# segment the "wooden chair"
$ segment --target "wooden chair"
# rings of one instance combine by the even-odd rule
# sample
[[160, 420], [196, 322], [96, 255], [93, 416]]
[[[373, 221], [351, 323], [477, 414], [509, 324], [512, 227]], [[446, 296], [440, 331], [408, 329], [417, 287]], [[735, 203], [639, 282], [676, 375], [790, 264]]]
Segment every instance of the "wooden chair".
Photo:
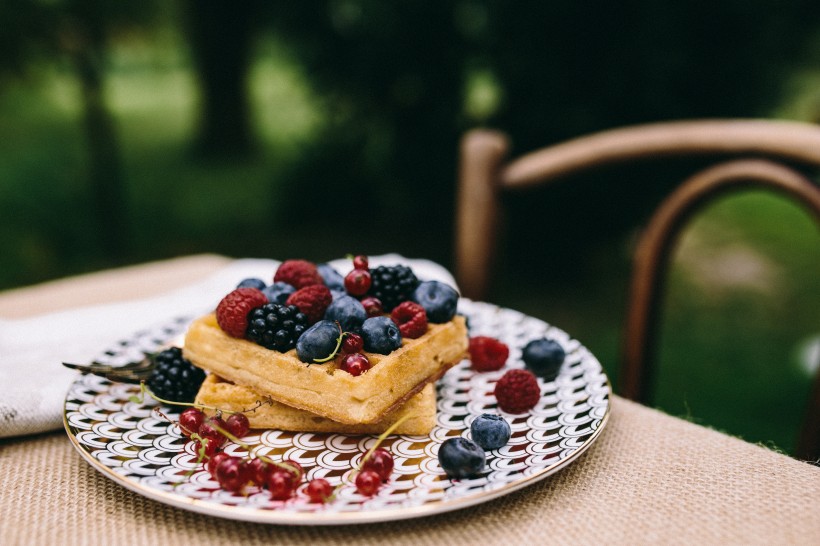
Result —
[[[555, 182], [577, 173], [606, 165], [657, 157], [697, 155], [721, 157], [720, 162], [693, 175], [677, 187], [660, 205], [644, 230], [634, 255], [631, 287], [624, 332], [620, 394], [627, 398], [646, 403], [650, 395], [660, 296], [667, 263], [679, 233], [687, 220], [709, 199], [732, 190], [753, 186], [767, 188], [791, 196], [809, 209], [820, 225], [820, 189], [793, 167], [798, 165], [820, 171], [820, 127], [796, 122], [753, 120], [706, 120], [650, 124], [605, 131], [544, 148], [515, 159], [508, 159], [510, 145], [506, 135], [496, 131], [476, 130], [467, 133], [462, 140], [456, 218], [456, 276], [464, 295], [474, 299], [485, 298], [491, 281], [499, 227], [500, 197], [502, 193]], [[818, 372], [814, 381], [796, 452], [798, 458], [813, 460], [820, 458], [820, 376]]]

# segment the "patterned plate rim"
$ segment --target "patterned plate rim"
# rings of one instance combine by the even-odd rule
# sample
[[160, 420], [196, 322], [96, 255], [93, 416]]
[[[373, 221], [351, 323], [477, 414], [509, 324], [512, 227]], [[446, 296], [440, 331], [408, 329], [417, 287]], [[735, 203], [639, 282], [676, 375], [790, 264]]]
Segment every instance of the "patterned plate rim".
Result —
[[[529, 486], [565, 468], [580, 458], [597, 439], [608, 424], [611, 410], [611, 385], [602, 366], [599, 372], [605, 381], [606, 393], [606, 407], [597, 427], [571, 454], [533, 473], [490, 491], [479, 491], [451, 499], [431, 501], [419, 506], [342, 512], [332, 511], [296, 512], [240, 506], [224, 505], [171, 493], [144, 485], [129, 477], [118, 474], [93, 456], [80, 442], [68, 421], [70, 395], [84, 376], [79, 376], [68, 390], [65, 401], [63, 415], [63, 424], [72, 445], [90, 466], [112, 481], [144, 497], [175, 507], [202, 514], [240, 521], [286, 525], [339, 525], [373, 523], [416, 518], [449, 512], [466, 508], [492, 500]], [[459, 305], [485, 307], [500, 311], [519, 312], [480, 302], [472, 302], [463, 297]], [[554, 326], [543, 323], [551, 331], [564, 332]]]

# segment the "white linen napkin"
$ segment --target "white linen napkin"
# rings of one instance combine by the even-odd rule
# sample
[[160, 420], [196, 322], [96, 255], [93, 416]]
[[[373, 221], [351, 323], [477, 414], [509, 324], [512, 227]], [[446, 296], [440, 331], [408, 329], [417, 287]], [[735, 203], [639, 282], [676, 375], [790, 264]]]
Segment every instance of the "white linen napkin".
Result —
[[[150, 298], [74, 309], [18, 320], [0, 320], [0, 438], [33, 434], [61, 428], [65, 394], [79, 373], [62, 366], [61, 362], [88, 363], [113, 344], [141, 330], [160, 325], [177, 317], [199, 315], [214, 309], [219, 300], [245, 278], [256, 277], [269, 281], [280, 262], [263, 259], [238, 259], [206, 279], [176, 290]], [[439, 280], [456, 287], [455, 278], [443, 267], [429, 260], [408, 259], [396, 254], [369, 257], [370, 266], [407, 264], [421, 280]], [[328, 262], [343, 275], [352, 269], [351, 259], [341, 259]]]

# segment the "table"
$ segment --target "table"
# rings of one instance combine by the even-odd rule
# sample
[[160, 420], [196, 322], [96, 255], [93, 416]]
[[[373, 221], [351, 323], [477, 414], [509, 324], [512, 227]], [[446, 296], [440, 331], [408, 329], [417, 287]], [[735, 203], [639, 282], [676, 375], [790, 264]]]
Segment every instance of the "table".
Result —
[[[0, 441], [0, 542], [6, 544], [168, 544], [203, 545], [292, 543], [297, 544], [570, 544], [804, 544], [820, 542], [820, 468], [626, 400], [613, 395], [610, 422], [596, 443], [572, 466], [532, 486], [474, 508], [413, 520], [345, 527], [273, 526], [223, 520], [176, 509], [144, 498], [103, 477], [80, 458], [62, 431]], [[228, 263], [228, 257], [200, 255], [106, 271], [0, 293], [0, 318], [22, 318], [55, 309], [55, 303], [65, 308], [118, 299], [144, 297], [174, 288], [189, 279], [207, 275]]]

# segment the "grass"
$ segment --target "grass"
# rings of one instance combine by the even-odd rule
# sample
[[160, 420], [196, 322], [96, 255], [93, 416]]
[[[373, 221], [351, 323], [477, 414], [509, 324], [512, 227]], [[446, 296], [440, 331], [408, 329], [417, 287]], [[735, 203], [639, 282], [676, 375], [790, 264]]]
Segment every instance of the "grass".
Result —
[[[674, 260], [664, 312], [656, 404], [664, 411], [790, 452], [810, 383], [804, 350], [820, 333], [820, 234], [808, 215], [789, 201], [772, 195], [753, 192], [726, 198], [703, 212], [687, 229]], [[267, 231], [281, 211], [285, 172], [300, 158], [301, 147], [319, 133], [324, 120], [321, 101], [313, 95], [300, 70], [275, 41], [258, 45], [264, 55], [253, 66], [249, 83], [261, 152], [241, 164], [194, 160], [189, 149], [196, 126], [196, 85], [184, 58], [155, 56], [117, 49], [107, 92], [122, 142], [133, 244], [129, 258], [133, 262], [207, 250], [229, 254], [287, 257], [307, 248], [306, 257], [329, 257], [334, 250], [318, 231], [297, 234]], [[22, 285], [111, 265], [90, 235], [95, 229], [88, 190], [78, 89], [71, 75], [56, 68], [43, 69], [35, 83], [6, 85], [0, 94], [0, 211], [3, 222], [0, 243], [4, 266], [0, 272], [0, 288]], [[594, 257], [595, 273], [567, 283], [542, 281], [537, 274], [509, 275], [494, 297], [495, 302], [544, 319], [570, 332], [597, 354], [617, 388], [620, 339], [628, 276], [628, 248], [612, 247]], [[419, 253], [405, 241], [385, 242], [371, 231], [350, 233], [365, 248]]]

